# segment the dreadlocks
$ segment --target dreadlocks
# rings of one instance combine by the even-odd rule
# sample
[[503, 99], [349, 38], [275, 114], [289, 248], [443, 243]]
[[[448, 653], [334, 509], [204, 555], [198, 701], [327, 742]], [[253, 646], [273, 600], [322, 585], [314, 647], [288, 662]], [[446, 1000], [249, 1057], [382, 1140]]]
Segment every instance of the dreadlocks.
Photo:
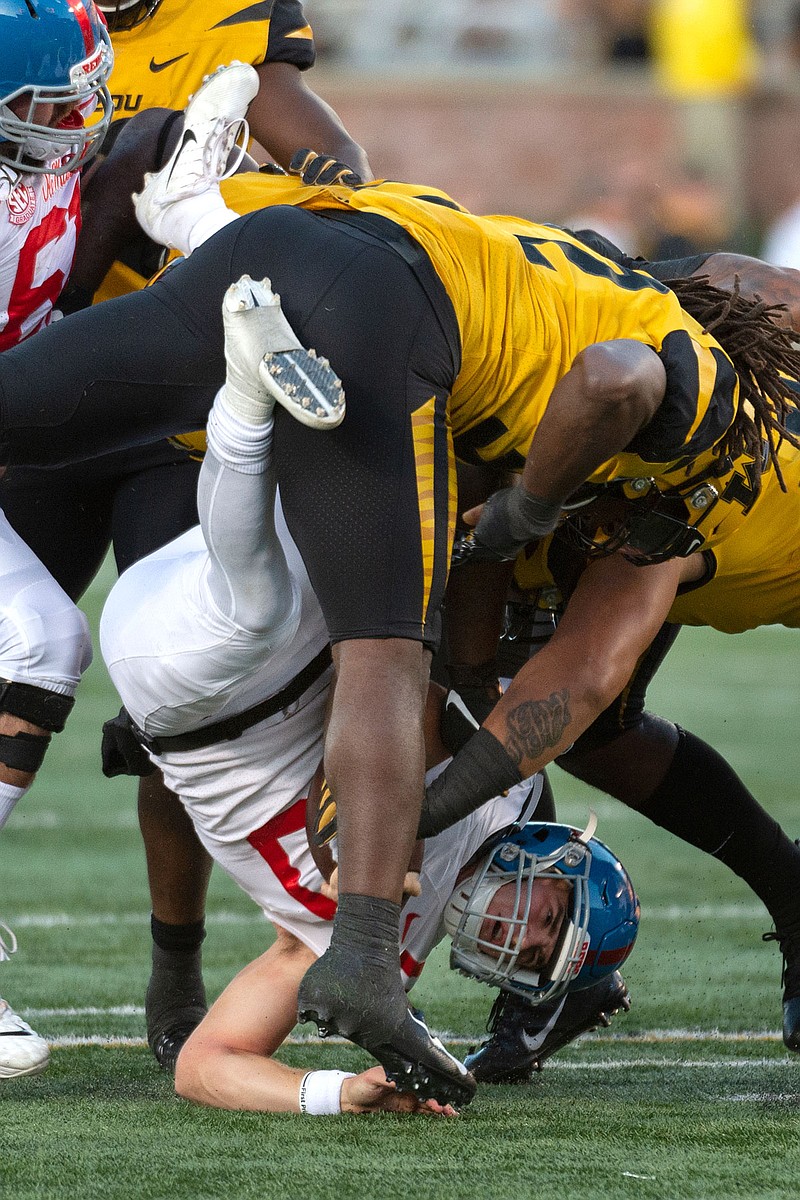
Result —
[[721, 447], [722, 454], [734, 459], [744, 452], [754, 459], [754, 484], [759, 490], [762, 465], [762, 445], [766, 442], [768, 459], [772, 464], [782, 490], [786, 489], [777, 456], [778, 447], [783, 439], [800, 450], [800, 441], [784, 426], [788, 415], [799, 408], [798, 396], [788, 381], [800, 379], [800, 352], [794, 347], [792, 331], [774, 324], [773, 315], [786, 310], [784, 305], [769, 305], [758, 297], [751, 301], [741, 295], [737, 275], [732, 292], [720, 290], [709, 283], [707, 276], [664, 281], [678, 298], [682, 307], [701, 324], [707, 333], [713, 334], [732, 361], [740, 382], [740, 401], [736, 415]]

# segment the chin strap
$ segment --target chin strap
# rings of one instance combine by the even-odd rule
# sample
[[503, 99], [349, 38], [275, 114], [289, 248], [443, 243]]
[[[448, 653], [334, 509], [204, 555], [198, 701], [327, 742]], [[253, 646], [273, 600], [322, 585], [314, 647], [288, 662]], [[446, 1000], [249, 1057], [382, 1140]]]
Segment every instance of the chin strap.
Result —
[[595, 833], [598, 823], [598, 819], [595, 811], [590, 809], [589, 816], [585, 830], [575, 839], [585, 845], [587, 845]]

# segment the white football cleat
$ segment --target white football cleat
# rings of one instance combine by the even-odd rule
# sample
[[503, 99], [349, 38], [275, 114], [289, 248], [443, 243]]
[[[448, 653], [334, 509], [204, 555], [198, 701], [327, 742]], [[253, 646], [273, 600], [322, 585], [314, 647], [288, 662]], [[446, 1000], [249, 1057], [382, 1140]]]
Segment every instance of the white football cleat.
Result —
[[16, 1014], [4, 1000], [0, 1000], [0, 1079], [38, 1075], [46, 1069], [50, 1058], [50, 1051], [46, 1041], [42, 1038], [23, 1020]]
[[[157, 172], [146, 175], [142, 192], [133, 196], [137, 219], [148, 236], [159, 242], [160, 217], [166, 207], [180, 200], [199, 195], [235, 172], [245, 151], [249, 135], [245, 114], [259, 89], [259, 76], [252, 66], [238, 61], [219, 68], [205, 79], [184, 110], [183, 132], [177, 146], [163, 167]], [[239, 154], [229, 163], [231, 152], [238, 142]]]
[[270, 406], [277, 401], [300, 423], [319, 429], [333, 428], [342, 422], [345, 412], [345, 399], [342, 385], [327, 361], [301, 345], [281, 309], [280, 298], [272, 290], [269, 278], [257, 281], [246, 275], [227, 288], [223, 304], [223, 315], [228, 382], [240, 391], [252, 394], [253, 382], [258, 379], [264, 403]]

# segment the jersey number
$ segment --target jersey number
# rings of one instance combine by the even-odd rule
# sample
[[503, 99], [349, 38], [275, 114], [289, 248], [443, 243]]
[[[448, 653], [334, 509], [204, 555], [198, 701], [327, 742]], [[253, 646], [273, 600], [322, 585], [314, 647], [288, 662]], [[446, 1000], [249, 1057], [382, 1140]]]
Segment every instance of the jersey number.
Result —
[[324, 920], [332, 920], [336, 911], [336, 904], [322, 895], [303, 886], [299, 881], [299, 871], [292, 864], [288, 854], [280, 843], [280, 839], [305, 829], [305, 818], [306, 800], [300, 799], [248, 836], [248, 841], [266, 862], [286, 892], [299, 904]]

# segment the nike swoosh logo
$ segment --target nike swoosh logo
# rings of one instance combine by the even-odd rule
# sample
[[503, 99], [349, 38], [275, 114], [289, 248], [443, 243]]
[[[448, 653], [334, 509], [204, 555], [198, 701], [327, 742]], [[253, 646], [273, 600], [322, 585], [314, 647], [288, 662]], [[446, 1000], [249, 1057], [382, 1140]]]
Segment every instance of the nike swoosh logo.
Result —
[[187, 57], [189, 52], [184, 53], [161, 63], [156, 63], [154, 58], [151, 58], [149, 66], [150, 71], [154, 73], [161, 72], [185, 57]]
[[460, 713], [463, 718], [476, 730], [480, 729], [480, 724], [469, 710], [463, 700], [457, 692], [451, 690], [446, 697], [445, 706], [446, 709], [453, 709]]
[[185, 146], [192, 142], [197, 142], [197, 138], [192, 129], [186, 129], [183, 134], [179, 149], [175, 154], [173, 160], [167, 180], [167, 186], [168, 186], [180, 157], [180, 154]]

